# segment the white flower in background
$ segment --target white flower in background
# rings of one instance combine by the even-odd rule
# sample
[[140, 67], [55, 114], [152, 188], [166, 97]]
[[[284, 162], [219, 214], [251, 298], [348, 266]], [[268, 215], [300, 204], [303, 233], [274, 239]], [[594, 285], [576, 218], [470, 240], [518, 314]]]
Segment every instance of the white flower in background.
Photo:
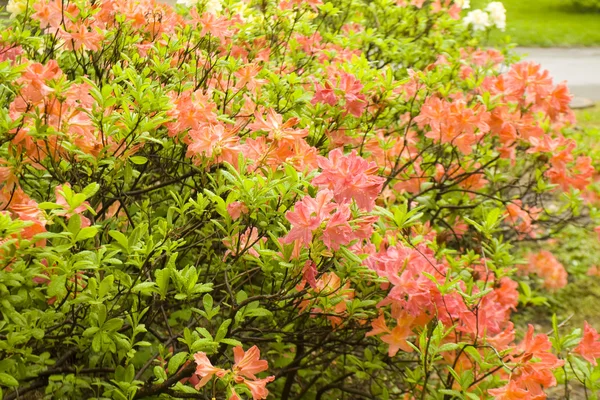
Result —
[[198, 2], [198, 0], [177, 0], [177, 4], [180, 4], [186, 7], [190, 7], [195, 6]]
[[463, 20], [466, 25], [472, 25], [474, 31], [485, 30], [491, 26], [489, 15], [485, 11], [479, 10], [473, 10], [468, 13]]
[[506, 10], [502, 2], [491, 2], [486, 8], [486, 10], [489, 14], [492, 23], [500, 30], [504, 31], [506, 27]]
[[470, 7], [470, 0], [455, 0], [455, 4], [456, 4], [463, 9], [469, 9]]
[[28, 0], [9, 0], [6, 6], [6, 11], [8, 11], [11, 15], [10, 14], [10, 19], [14, 19], [15, 18], [19, 15], [24, 13], [26, 11], [27, 7]]
[[208, 0], [205, 5], [205, 11], [211, 13], [215, 15], [219, 14], [223, 9], [223, 6], [221, 0]]

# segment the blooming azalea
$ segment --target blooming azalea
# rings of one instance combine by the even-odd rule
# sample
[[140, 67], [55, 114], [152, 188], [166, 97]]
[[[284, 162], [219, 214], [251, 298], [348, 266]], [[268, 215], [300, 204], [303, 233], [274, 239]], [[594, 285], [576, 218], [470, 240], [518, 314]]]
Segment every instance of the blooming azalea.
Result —
[[568, 275], [563, 265], [557, 260], [553, 254], [546, 250], [544, 250], [537, 253], [531, 254], [529, 258], [529, 264], [523, 267], [523, 271], [536, 274], [544, 280], [544, 286], [550, 289], [558, 289], [564, 287], [567, 283]]
[[584, 324], [584, 329], [583, 336], [580, 343], [578, 345], [573, 351], [580, 355], [594, 366], [598, 365], [597, 363], [597, 359], [600, 358], [600, 334], [592, 327], [591, 327], [586, 320]]
[[329, 249], [338, 250], [340, 246], [348, 244], [353, 238], [352, 229], [348, 223], [351, 212], [347, 205], [340, 205], [335, 213], [330, 217], [324, 230], [323, 231], [322, 238], [324, 243]]
[[[249, 380], [244, 378], [241, 379], [241, 382], [247, 386], [251, 393], [253, 400], [260, 400], [267, 399], [269, 392], [267, 388], [266, 390], [266, 385], [270, 382], [274, 381], [275, 376], [269, 376], [269, 377], [262, 379]], [[238, 381], [238, 379], [235, 380]]]
[[520, 387], [515, 381], [511, 381], [506, 385], [496, 389], [491, 389], [487, 392], [491, 395], [497, 400], [517, 400], [521, 399], [526, 400], [531, 398], [529, 391], [525, 389]]
[[195, 387], [197, 390], [207, 384], [214, 375], [220, 378], [224, 376], [228, 371], [220, 368], [214, 367], [204, 352], [199, 352], [194, 355], [194, 359], [197, 365], [195, 372], [195, 374], [203, 378], [197, 383]]
[[187, 153], [188, 157], [195, 156], [198, 163], [201, 156], [209, 158], [211, 163], [225, 161], [233, 165], [237, 165], [239, 150], [239, 143], [238, 128], [229, 128], [221, 124], [209, 126], [204, 126], [197, 129], [192, 129], [189, 133], [189, 138], [190, 142]]
[[316, 198], [314, 199], [309, 196], [306, 196], [294, 205], [294, 210], [286, 212], [286, 219], [292, 224], [292, 228], [288, 234], [283, 240], [288, 243], [297, 240], [301, 243], [309, 246], [312, 241], [312, 233], [320, 226], [323, 221], [336, 206], [331, 201], [333, 198], [333, 193], [327, 190], [318, 191]]
[[268, 138], [275, 141], [287, 141], [292, 143], [307, 136], [309, 131], [305, 129], [292, 129], [300, 120], [297, 118], [290, 118], [284, 124], [283, 117], [272, 109], [268, 109], [266, 119], [263, 119], [262, 115], [257, 111], [255, 114], [255, 121], [247, 127], [253, 131], [264, 131], [269, 133]]
[[375, 204], [375, 200], [379, 194], [384, 183], [384, 179], [376, 175], [378, 168], [375, 163], [370, 163], [357, 155], [355, 151], [345, 157], [340, 149], [335, 149], [329, 153], [328, 158], [323, 157], [319, 157], [318, 162], [319, 167], [322, 169], [322, 173], [314, 179], [312, 183], [322, 188], [332, 189], [335, 200], [339, 203], [343, 203], [354, 199], [359, 207], [368, 211], [372, 210]]
[[408, 344], [407, 337], [413, 336], [412, 327], [411, 325], [415, 319], [406, 315], [397, 319], [397, 325], [388, 333], [382, 336], [381, 335], [381, 340], [389, 345], [388, 354], [391, 357], [395, 356], [399, 350], [406, 352], [412, 352], [415, 350]]
[[233, 372], [241, 376], [251, 379], [256, 379], [255, 374], [264, 371], [268, 368], [268, 363], [264, 360], [260, 360], [260, 351], [257, 346], [253, 346], [245, 352], [241, 346], [236, 346], [233, 350], [235, 363], [233, 367]]

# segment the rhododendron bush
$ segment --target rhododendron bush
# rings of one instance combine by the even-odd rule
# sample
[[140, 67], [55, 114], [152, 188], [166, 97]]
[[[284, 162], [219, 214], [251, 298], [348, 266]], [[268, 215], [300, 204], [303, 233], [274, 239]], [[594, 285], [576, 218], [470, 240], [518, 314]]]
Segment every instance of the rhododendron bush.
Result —
[[11, 1], [0, 41], [0, 236], [0, 389], [7, 400], [33, 394], [49, 398], [335, 399], [339, 398], [542, 399], [558, 384], [596, 393], [600, 336], [589, 323], [580, 330], [554, 319], [551, 333], [510, 322], [517, 307], [542, 302], [544, 290], [558, 290], [571, 279], [562, 263], [540, 243], [566, 228], [592, 231], [595, 222], [594, 165], [571, 136], [574, 122], [567, 85], [553, 82], [547, 71], [530, 62], [515, 63], [509, 52], [483, 48], [480, 41], [485, 35], [460, 19], [464, 1], [267, 1], [189, 2], [173, 7], [148, 0]]

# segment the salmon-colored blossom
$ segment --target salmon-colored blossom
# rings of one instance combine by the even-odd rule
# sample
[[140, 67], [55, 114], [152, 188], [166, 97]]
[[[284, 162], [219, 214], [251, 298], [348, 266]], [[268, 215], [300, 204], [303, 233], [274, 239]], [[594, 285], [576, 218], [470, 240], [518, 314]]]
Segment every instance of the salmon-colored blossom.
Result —
[[288, 234], [283, 241], [289, 243], [296, 240], [306, 245], [310, 245], [312, 241], [312, 233], [320, 226], [323, 221], [336, 206], [331, 201], [333, 198], [333, 192], [326, 190], [318, 191], [316, 198], [311, 198], [310, 196], [306, 196], [294, 205], [294, 210], [286, 212], [286, 219], [292, 224], [292, 228]]
[[522, 267], [523, 271], [536, 274], [543, 279], [545, 287], [549, 289], [559, 289], [566, 286], [568, 275], [563, 265], [557, 260], [553, 254], [546, 250], [545, 250], [529, 255], [529, 264]]
[[586, 320], [584, 323], [584, 329], [583, 336], [580, 342], [573, 352], [582, 356], [586, 360], [592, 364], [592, 365], [597, 366], [597, 359], [600, 358], [600, 335]]
[[225, 161], [233, 165], [237, 165], [239, 152], [239, 143], [238, 128], [229, 128], [221, 124], [209, 126], [203, 126], [198, 129], [192, 129], [189, 133], [190, 143], [188, 147], [187, 156], [190, 157], [195, 156], [198, 163], [201, 155], [208, 158], [211, 163], [215, 163]]
[[253, 400], [260, 400], [267, 399], [269, 392], [267, 388], [266, 390], [266, 385], [274, 380], [276, 376], [270, 376], [263, 379], [247, 380], [249, 379], [242, 379], [243, 384], [247, 386], [251, 393]]
[[216, 367], [214, 367], [204, 352], [199, 352], [194, 355], [194, 359], [197, 365], [195, 372], [195, 374], [203, 378], [196, 384], [195, 388], [198, 389], [202, 387], [212, 379], [215, 375], [220, 378], [224, 376], [229, 371]]
[[530, 393], [525, 389], [521, 388], [515, 381], [511, 381], [506, 385], [496, 389], [491, 389], [487, 392], [491, 395], [497, 400], [517, 400], [521, 399], [526, 400], [531, 399]]
[[322, 188], [326, 188], [332, 190], [336, 201], [340, 203], [348, 202], [354, 199], [359, 207], [368, 211], [372, 210], [375, 205], [375, 200], [378, 196], [384, 183], [384, 179], [376, 175], [378, 168], [375, 163], [369, 163], [353, 151], [348, 155], [343, 155], [342, 149], [335, 149], [329, 153], [328, 158], [323, 157], [319, 157], [318, 162], [319, 167], [322, 169], [322, 173], [314, 179], [312, 183]]
[[296, 129], [292, 128], [300, 121], [296, 117], [288, 119], [284, 124], [283, 117], [272, 109], [268, 109], [266, 119], [263, 119], [262, 115], [257, 111], [255, 114], [255, 121], [247, 127], [253, 131], [264, 131], [269, 133], [268, 138], [275, 141], [287, 141], [292, 143], [307, 136], [309, 131], [305, 129]]
[[411, 352], [415, 350], [410, 346], [407, 341], [408, 337], [413, 336], [412, 325], [416, 319], [405, 314], [396, 319], [396, 325], [393, 329], [389, 329], [386, 324], [386, 323], [382, 313], [372, 324], [373, 330], [366, 334], [369, 336], [385, 333], [381, 338], [383, 342], [388, 344], [388, 355], [391, 357], [395, 356], [399, 350], [403, 350], [405, 352]]
[[235, 365], [233, 367], [233, 372], [250, 379], [256, 379], [255, 374], [264, 371], [268, 368], [268, 364], [266, 360], [260, 360], [260, 351], [257, 346], [253, 346], [245, 352], [241, 346], [237, 346], [233, 348]]

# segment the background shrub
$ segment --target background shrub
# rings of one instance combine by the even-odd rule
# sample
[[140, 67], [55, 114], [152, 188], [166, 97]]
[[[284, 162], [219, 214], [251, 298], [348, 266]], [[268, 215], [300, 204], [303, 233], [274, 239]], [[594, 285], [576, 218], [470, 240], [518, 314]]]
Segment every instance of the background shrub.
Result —
[[600, 1], [596, 0], [572, 0], [573, 4], [578, 8], [589, 11], [596, 12], [600, 11]]
[[512, 391], [538, 397], [560, 380], [579, 380], [590, 390], [597, 390], [592, 369], [599, 344], [593, 327], [564, 334], [554, 320], [553, 339], [510, 322], [517, 305], [544, 303], [537, 290], [564, 286], [568, 279], [561, 261], [530, 242], [540, 242], [566, 229], [589, 229], [595, 225], [593, 199], [581, 197], [594, 178], [593, 164], [572, 139], [573, 117], [565, 84], [555, 85], [546, 71], [531, 63], [517, 63], [504, 73], [499, 67], [514, 60], [506, 51], [479, 48], [482, 33], [460, 21], [460, 4], [449, 1], [376, 2], [209, 2], [176, 9], [149, 1], [61, 1], [11, 2], [12, 21], [2, 33], [0, 80], [5, 96], [1, 98], [0, 287], [0, 384], [9, 400], [31, 392], [51, 398], [266, 398], [269, 392], [277, 399], [359, 397], [488, 398]]

